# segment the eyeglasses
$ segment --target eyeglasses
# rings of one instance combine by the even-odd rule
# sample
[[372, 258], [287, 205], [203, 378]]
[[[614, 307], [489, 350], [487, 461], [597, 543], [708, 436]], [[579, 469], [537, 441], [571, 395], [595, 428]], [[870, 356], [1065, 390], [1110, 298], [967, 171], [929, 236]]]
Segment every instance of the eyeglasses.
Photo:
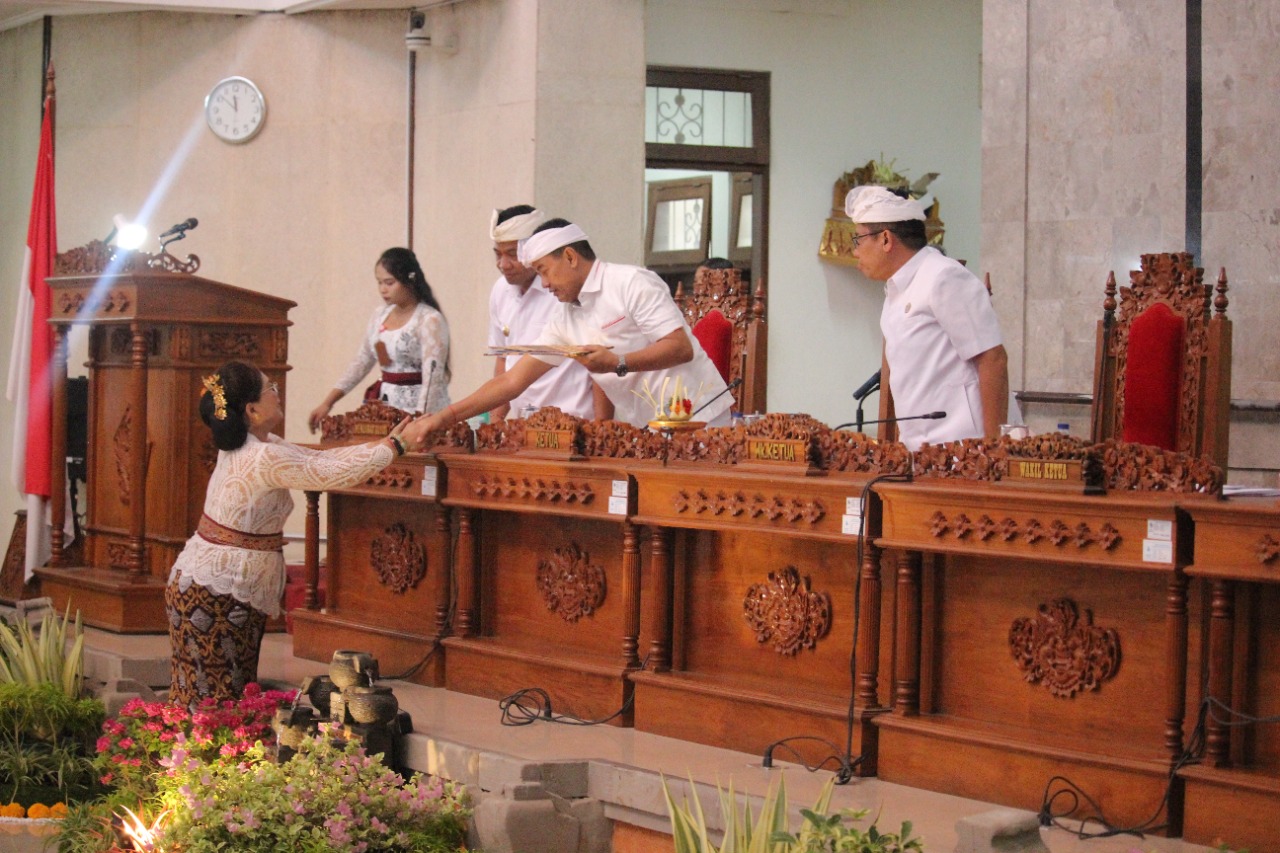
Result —
[[892, 230], [888, 228], [884, 228], [879, 230], [860, 235], [855, 234], [852, 238], [852, 247], [856, 250], [860, 240]]
[[278, 396], [279, 392], [279, 388], [277, 382], [268, 382], [264, 389], [276, 393]]

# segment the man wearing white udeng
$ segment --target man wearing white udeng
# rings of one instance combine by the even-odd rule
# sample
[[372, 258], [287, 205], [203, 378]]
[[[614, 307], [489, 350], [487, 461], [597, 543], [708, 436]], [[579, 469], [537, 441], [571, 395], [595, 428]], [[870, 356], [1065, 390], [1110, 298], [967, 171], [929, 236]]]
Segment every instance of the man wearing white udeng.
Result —
[[[546, 345], [583, 346], [585, 353], [576, 357], [615, 406], [615, 418], [641, 427], [654, 417], [653, 406], [635, 394], [646, 382], [656, 397], [666, 382], [668, 394], [677, 379], [695, 398], [694, 405], [708, 404], [697, 418], [713, 426], [728, 425], [732, 397], [719, 373], [689, 329], [664, 282], [650, 270], [598, 260], [583, 230], [563, 219], [551, 219], [520, 245], [520, 261], [533, 268], [560, 303], [537, 343]], [[440, 429], [513, 399], [535, 380], [564, 360], [561, 356], [525, 355], [511, 368], [483, 385], [469, 396], [428, 417], [429, 429]]]
[[[501, 275], [492, 287], [489, 300], [490, 320], [488, 343], [490, 347], [533, 344], [558, 306], [558, 301], [545, 287], [535, 271], [521, 263], [518, 257], [518, 241], [528, 238], [547, 219], [543, 213], [529, 205], [517, 205], [494, 211], [490, 225], [495, 263]], [[502, 420], [513, 408], [517, 417], [527, 408], [539, 409], [553, 405], [568, 414], [585, 419], [611, 417], [612, 409], [605, 398], [594, 401], [593, 384], [586, 370], [573, 362], [567, 360], [538, 379], [516, 398], [490, 411], [491, 420]], [[518, 355], [496, 357], [494, 375], [499, 376], [519, 361]]]

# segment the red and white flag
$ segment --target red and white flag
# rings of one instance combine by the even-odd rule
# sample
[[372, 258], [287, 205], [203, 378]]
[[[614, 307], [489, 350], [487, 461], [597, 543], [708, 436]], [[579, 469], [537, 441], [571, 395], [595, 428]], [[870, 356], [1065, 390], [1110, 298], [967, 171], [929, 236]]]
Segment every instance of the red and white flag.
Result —
[[45, 280], [52, 272], [57, 251], [54, 187], [53, 98], [50, 94], [45, 101], [33, 195], [6, 396], [14, 405], [15, 418], [12, 469], [14, 484], [27, 501], [26, 579], [30, 579], [35, 568], [44, 565], [50, 557], [50, 535], [47, 511], [51, 488], [51, 418], [52, 396], [51, 369], [54, 339], [49, 323], [51, 296]]

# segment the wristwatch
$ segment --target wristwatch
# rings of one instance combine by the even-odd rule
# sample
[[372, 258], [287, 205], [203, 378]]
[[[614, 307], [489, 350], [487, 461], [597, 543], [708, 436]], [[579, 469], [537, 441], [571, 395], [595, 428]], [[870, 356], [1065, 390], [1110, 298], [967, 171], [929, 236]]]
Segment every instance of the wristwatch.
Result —
[[629, 374], [629, 369], [626, 363], [626, 358], [625, 354], [620, 354], [618, 363], [615, 369], [616, 376], [624, 377]]

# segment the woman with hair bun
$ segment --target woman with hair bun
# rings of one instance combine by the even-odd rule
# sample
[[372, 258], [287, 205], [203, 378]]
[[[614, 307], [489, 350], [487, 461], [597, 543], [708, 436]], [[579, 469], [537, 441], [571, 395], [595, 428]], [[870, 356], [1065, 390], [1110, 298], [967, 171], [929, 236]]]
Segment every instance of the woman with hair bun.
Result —
[[400, 410], [417, 414], [437, 412], [449, 404], [448, 385], [451, 377], [448, 324], [414, 253], [407, 248], [391, 248], [382, 253], [375, 266], [375, 279], [384, 304], [374, 311], [359, 351], [335, 386], [309, 416], [309, 426], [313, 434], [338, 400], [358, 385], [376, 364], [381, 367], [381, 377], [366, 390], [365, 400], [380, 400]]
[[260, 646], [266, 619], [279, 613], [285, 579], [282, 530], [294, 504], [289, 489], [324, 490], [347, 487], [368, 478], [405, 452], [419, 450], [426, 444], [427, 430], [403, 420], [386, 438], [364, 444], [321, 450], [299, 447], [272, 433], [283, 424], [284, 414], [276, 384], [251, 365], [233, 360], [205, 378], [198, 409], [219, 451], [199, 524], [172, 568], [165, 596], [172, 650], [171, 701], [188, 707], [207, 697], [223, 700], [241, 697], [245, 684], [256, 680]]

